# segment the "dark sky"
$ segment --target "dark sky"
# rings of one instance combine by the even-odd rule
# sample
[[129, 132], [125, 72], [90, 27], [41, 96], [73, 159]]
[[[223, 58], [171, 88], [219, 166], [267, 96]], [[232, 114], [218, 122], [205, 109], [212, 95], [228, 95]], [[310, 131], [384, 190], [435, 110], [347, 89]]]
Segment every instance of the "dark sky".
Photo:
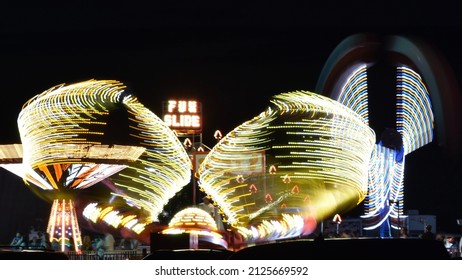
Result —
[[[2, 72], [0, 78], [3, 94], [1, 117], [3, 131], [0, 135], [0, 144], [19, 143], [16, 119], [24, 103], [30, 98], [57, 84], [78, 82], [90, 79], [116, 79], [127, 85], [127, 90], [137, 96], [144, 105], [160, 116], [163, 102], [170, 98], [196, 98], [203, 106], [204, 144], [214, 146], [213, 132], [218, 129], [225, 133], [264, 110], [271, 95], [294, 90], [314, 90], [324, 63], [337, 45], [348, 36], [362, 32], [417, 36], [441, 51], [449, 61], [457, 77], [462, 78], [461, 28], [458, 10], [447, 5], [422, 6], [420, 1], [382, 1], [374, 5], [367, 1], [348, 3], [300, 1], [282, 4], [276, 1], [263, 4], [213, 1], [165, 1], [144, 6], [137, 1], [97, 1], [84, 0], [73, 4], [61, 1], [38, 2], [26, 8], [20, 2], [0, 3], [0, 57]], [[461, 195], [462, 181], [457, 175], [461, 165], [449, 164], [440, 152], [441, 147], [432, 144], [408, 156], [405, 195], [405, 209], [419, 209], [422, 214], [437, 214], [447, 230], [456, 231], [455, 219], [462, 216], [462, 210], [458, 199]], [[18, 179], [1, 168], [0, 175], [1, 216], [17, 214], [17, 220], [24, 219], [28, 225], [41, 217], [31, 217], [31, 213], [48, 213], [48, 205], [43, 205]], [[8, 217], [7, 228], [23, 226]], [[8, 242], [12, 235], [0, 238], [0, 243]], [[21, 203], [22, 207], [12, 207], [10, 202]], [[28, 214], [22, 214], [24, 208]]]

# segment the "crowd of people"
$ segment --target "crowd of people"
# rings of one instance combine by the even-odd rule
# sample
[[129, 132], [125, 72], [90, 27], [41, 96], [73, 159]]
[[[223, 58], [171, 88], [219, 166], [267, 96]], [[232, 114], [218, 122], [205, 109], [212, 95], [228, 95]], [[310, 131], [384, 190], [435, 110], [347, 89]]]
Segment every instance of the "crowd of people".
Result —
[[[417, 236], [419, 239], [430, 240], [437, 240], [443, 242], [445, 247], [452, 258], [457, 258], [461, 257], [462, 247], [462, 242], [460, 242], [460, 238], [452, 234], [448, 235], [441, 233], [435, 233], [431, 230], [433, 229], [431, 224], [427, 224], [423, 233]], [[400, 238], [408, 238], [409, 236], [407, 231], [407, 227], [401, 227], [401, 233]]]
[[[87, 234], [82, 237], [82, 245], [79, 251], [86, 252], [94, 252], [101, 259], [105, 253], [114, 251], [115, 250], [136, 250], [139, 244], [139, 243], [136, 239], [126, 238], [122, 238], [117, 241], [111, 233], [108, 232], [104, 234], [96, 235], [92, 238], [92, 235]], [[31, 226], [28, 234], [22, 234], [21, 232], [17, 232], [9, 244], [12, 249], [19, 250], [42, 250], [61, 251], [60, 243], [50, 241], [50, 237], [48, 233], [37, 230], [32, 226]], [[65, 252], [76, 251], [73, 245], [73, 240], [70, 240], [65, 247]]]
[[103, 235], [95, 235], [93, 238], [89, 235], [84, 235], [82, 239], [82, 249], [81, 247], [82, 254], [96, 254], [97, 259], [104, 259], [105, 255], [113, 253], [116, 251], [120, 251], [137, 250], [139, 244], [138, 240], [130, 238], [121, 238], [116, 240], [112, 234], [107, 232]]
[[52, 247], [48, 233], [36, 230], [32, 225], [29, 232], [27, 235], [23, 235], [21, 232], [17, 232], [11, 241], [10, 246], [14, 249], [22, 250], [27, 249], [38, 249], [51, 250]]
[[[120, 238], [117, 241], [111, 233], [108, 232], [91, 236], [87, 234], [83, 236], [81, 248], [77, 250], [73, 247], [73, 242], [66, 246], [65, 251], [79, 251], [86, 253], [94, 253], [99, 258], [103, 258], [105, 254], [110, 253], [116, 250], [137, 250], [139, 245], [139, 241], [133, 238]], [[31, 226], [28, 234], [24, 234], [17, 232], [10, 243], [10, 247], [17, 250], [33, 249], [44, 250], [61, 251], [60, 245], [55, 242], [51, 242], [49, 234], [46, 232], [40, 231]], [[459, 236], [433, 232], [432, 225], [428, 224], [423, 232], [417, 236], [410, 236], [407, 227], [400, 228], [400, 238], [415, 238], [431, 240], [438, 240], [442, 242], [452, 257], [461, 258], [462, 246], [461, 237]], [[204, 197], [202, 202], [197, 206], [210, 214], [216, 220], [222, 221], [218, 225], [218, 230], [224, 230], [222, 218], [209, 198]], [[344, 229], [336, 234], [332, 234], [325, 227], [322, 237], [329, 238], [354, 238], [359, 237], [357, 232]]]

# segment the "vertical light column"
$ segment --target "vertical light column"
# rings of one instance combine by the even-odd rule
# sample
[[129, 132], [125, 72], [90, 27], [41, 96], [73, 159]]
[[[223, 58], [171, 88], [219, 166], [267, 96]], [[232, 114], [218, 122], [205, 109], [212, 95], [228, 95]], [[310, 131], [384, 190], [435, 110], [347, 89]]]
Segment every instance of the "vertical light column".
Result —
[[76, 212], [74, 206], [74, 202], [71, 200], [61, 199], [55, 199], [53, 203], [49, 220], [47, 230], [50, 236], [52, 242], [55, 241], [60, 244], [60, 250], [64, 252], [67, 244], [74, 245], [75, 251], [79, 252], [82, 244], [80, 229], [78, 223]]

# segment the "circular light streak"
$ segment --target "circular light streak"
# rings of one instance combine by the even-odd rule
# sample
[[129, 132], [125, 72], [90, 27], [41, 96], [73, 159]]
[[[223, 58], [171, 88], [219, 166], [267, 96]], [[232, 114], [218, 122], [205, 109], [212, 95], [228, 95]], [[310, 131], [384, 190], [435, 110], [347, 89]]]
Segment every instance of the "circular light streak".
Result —
[[331, 99], [306, 91], [299, 91], [276, 95], [271, 101], [272, 106], [257, 116], [237, 127], [220, 140], [209, 153], [198, 169], [200, 187], [218, 204], [231, 226], [236, 228], [249, 239], [272, 239], [285, 238], [300, 235], [308, 228], [313, 231], [313, 226], [304, 226], [304, 221], [321, 220], [332, 215], [350, 210], [363, 200], [367, 191], [367, 181], [369, 160], [375, 143], [375, 135], [361, 116], [345, 106]]

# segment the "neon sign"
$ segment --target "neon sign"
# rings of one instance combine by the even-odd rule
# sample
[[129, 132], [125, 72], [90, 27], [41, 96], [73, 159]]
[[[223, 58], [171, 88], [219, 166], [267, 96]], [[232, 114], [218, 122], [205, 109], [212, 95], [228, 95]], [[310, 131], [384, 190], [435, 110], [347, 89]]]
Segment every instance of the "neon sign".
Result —
[[184, 131], [188, 131], [192, 130], [198, 133], [201, 129], [201, 122], [202, 118], [201, 114], [202, 112], [201, 103], [193, 100], [169, 100], [163, 103], [163, 119], [166, 124], [171, 128], [181, 132]]

